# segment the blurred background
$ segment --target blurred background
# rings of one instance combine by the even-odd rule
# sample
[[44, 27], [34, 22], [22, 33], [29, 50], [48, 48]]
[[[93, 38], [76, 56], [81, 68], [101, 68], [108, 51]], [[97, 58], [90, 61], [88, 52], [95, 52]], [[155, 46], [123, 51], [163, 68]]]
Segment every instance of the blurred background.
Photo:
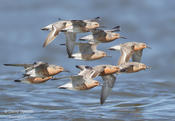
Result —
[[[72, 1], [68, 0], [32, 0], [28, 1], [20, 0], [13, 1], [7, 0], [0, 0], [0, 51], [0, 120], [27, 120], [31, 119], [39, 121], [42, 120], [74, 120], [78, 121], [87, 120], [159, 120], [174, 120], [175, 98], [175, 49], [174, 45], [175, 23], [175, 1], [169, 0], [149, 0], [145, 1], [129, 0], [90, 0], [86, 1], [80, 0], [76, 0]], [[62, 66], [69, 70], [75, 75], [79, 70], [74, 67], [78, 64], [94, 65], [103, 64], [116, 64], [121, 53], [113, 51], [108, 51], [107, 48], [117, 44], [128, 42], [129, 41], [146, 42], [153, 49], [144, 49], [142, 62], [147, 65], [152, 66], [151, 70], [142, 71], [134, 74], [124, 74], [117, 76], [117, 81], [112, 93], [108, 98], [102, 107], [99, 103], [100, 91], [101, 87], [97, 87], [91, 90], [78, 92], [74, 91], [58, 90], [56, 87], [68, 81], [68, 79], [56, 81], [49, 81], [45, 83], [36, 85], [16, 83], [12, 81], [21, 77], [23, 68], [4, 67], [3, 63], [32, 63], [35, 61], [44, 61], [53, 64], [57, 64]], [[107, 52], [112, 58], [108, 57], [94, 61], [80, 61], [67, 58], [66, 50], [64, 46], [60, 46], [61, 43], [65, 43], [65, 39], [64, 34], [60, 34], [54, 41], [45, 48], [41, 48], [43, 43], [49, 32], [39, 30], [43, 27], [51, 23], [58, 21], [59, 18], [64, 19], [91, 19], [100, 16], [103, 24], [109, 29], [120, 24], [121, 30], [120, 34], [128, 38], [127, 40], [119, 39], [107, 44], [100, 44], [98, 48]], [[62, 73], [56, 76], [63, 76], [69, 74]], [[77, 38], [86, 35], [87, 34], [79, 34]], [[76, 47], [75, 52], [78, 51]]]

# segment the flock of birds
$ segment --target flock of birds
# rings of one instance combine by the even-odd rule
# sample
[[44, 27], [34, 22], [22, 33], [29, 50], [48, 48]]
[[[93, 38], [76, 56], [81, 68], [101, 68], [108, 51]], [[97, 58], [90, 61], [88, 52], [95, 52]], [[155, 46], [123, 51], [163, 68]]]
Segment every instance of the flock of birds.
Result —
[[[15, 80], [15, 82], [36, 83], [41, 83], [45, 82], [50, 79], [55, 80], [66, 78], [70, 78], [71, 81], [65, 84], [57, 87], [61, 89], [76, 90], [86, 90], [102, 85], [100, 100], [100, 103], [103, 104], [111, 92], [116, 80], [116, 75], [123, 73], [134, 73], [143, 70], [152, 68], [140, 62], [141, 61], [142, 53], [143, 49], [150, 48], [146, 43], [134, 42], [127, 42], [122, 44], [114, 46], [109, 48], [109, 50], [115, 50], [120, 51], [121, 55], [118, 61], [118, 65], [98, 65], [93, 67], [85, 65], [76, 65], [75, 67], [81, 71], [77, 74], [72, 76], [68, 76], [57, 78], [52, 77], [61, 72], [69, 72], [69, 71], [60, 66], [56, 65], [49, 64], [45, 62], [39, 61], [32, 64], [3, 64], [6, 66], [19, 66], [24, 67], [25, 73], [21, 79]], [[115, 40], [120, 38], [127, 39], [116, 32], [120, 32], [120, 26], [116, 26], [110, 30], [103, 30], [100, 25], [100, 18], [98, 17], [93, 19], [87, 20], [60, 20], [45, 27], [40, 30], [49, 30], [50, 32], [47, 37], [43, 45], [44, 48], [50, 43], [58, 36], [60, 32], [64, 33], [66, 37], [66, 43], [61, 45], [65, 45], [67, 49], [68, 58], [71, 58], [83, 60], [95, 60], [100, 59], [108, 55], [104, 51], [97, 50], [97, 45], [101, 43], [107, 43]], [[81, 42], [76, 42], [76, 33], [84, 33], [86, 32], [91, 32], [91, 34], [80, 38], [79, 41]], [[99, 76], [103, 78], [103, 84], [100, 84], [99, 81], [93, 79]], [[73, 53], [75, 45], [78, 45], [79, 49], [79, 53]]]

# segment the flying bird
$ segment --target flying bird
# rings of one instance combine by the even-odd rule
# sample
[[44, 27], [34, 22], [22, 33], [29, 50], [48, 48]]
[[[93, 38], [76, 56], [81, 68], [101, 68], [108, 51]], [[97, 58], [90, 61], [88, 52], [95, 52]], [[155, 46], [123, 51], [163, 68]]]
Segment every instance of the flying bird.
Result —
[[80, 60], [95, 60], [100, 59], [108, 55], [103, 51], [97, 50], [97, 47], [98, 43], [90, 42], [88, 43], [76, 43], [79, 47], [79, 53], [76, 53], [72, 54], [72, 58]]
[[48, 30], [52, 31], [48, 34], [48, 36], [45, 41], [43, 47], [45, 47], [54, 40], [59, 33], [60, 32], [64, 32], [66, 37], [66, 45], [68, 57], [71, 57], [72, 54], [74, 49], [76, 38], [76, 34], [79, 33], [89, 32], [90, 30], [95, 28], [100, 27], [100, 25], [98, 21], [99, 19], [99, 17], [98, 17], [94, 19], [84, 20], [62, 20], [49, 25], [41, 29], [42, 30]]
[[132, 61], [135, 62], [140, 62], [141, 60], [142, 55], [144, 47], [145, 48], [150, 48], [146, 43], [134, 42], [128, 42], [126, 43], [110, 47], [109, 50], [120, 50], [121, 54], [120, 59], [119, 57], [118, 65], [128, 62], [129, 62], [130, 58], [132, 58]]
[[45, 82], [47, 80], [51, 79], [51, 77], [61, 72], [69, 72], [63, 68], [63, 67], [51, 64], [45, 63], [47, 62], [37, 61], [39, 62], [35, 62], [32, 64], [3, 64], [6, 66], [11, 66], [24, 67], [25, 71], [24, 77], [21, 79], [20, 80], [25, 81], [29, 80], [27, 81], [34, 83]]
[[120, 31], [120, 26], [117, 26], [115, 27], [110, 30], [105, 30], [97, 28], [91, 30], [92, 34], [85, 36], [79, 39], [80, 40], [86, 40], [94, 42], [103, 43], [105, 43], [113, 41], [116, 39], [122, 38], [124, 39], [128, 39], [125, 37], [120, 36], [120, 34], [118, 33], [114, 33]]
[[120, 69], [121, 70], [117, 73], [133, 73], [138, 72], [142, 70], [151, 69], [151, 67], [146, 65], [146, 64], [138, 62], [129, 62], [119, 65]]
[[65, 84], [58, 87], [60, 89], [76, 90], [87, 90], [95, 87], [101, 84], [97, 81], [92, 78], [94, 78], [98, 76], [103, 70], [106, 67], [97, 68], [99, 69], [95, 70], [91, 67], [89, 66], [77, 65], [76, 67], [80, 69], [80, 72], [76, 75], [68, 77], [69, 79], [70, 77], [71, 81]]

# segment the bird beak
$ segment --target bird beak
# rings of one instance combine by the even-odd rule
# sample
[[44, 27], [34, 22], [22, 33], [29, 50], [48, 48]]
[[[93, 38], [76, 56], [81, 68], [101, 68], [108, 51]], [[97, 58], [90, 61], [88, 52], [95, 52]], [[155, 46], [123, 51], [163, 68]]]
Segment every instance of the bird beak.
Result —
[[99, 86], [103, 86], [102, 82], [101, 84], [100, 82]]
[[63, 72], [67, 72], [70, 73], [70, 71], [69, 70], [65, 70], [64, 68]]
[[150, 66], [146, 66], [146, 70], [147, 69], [151, 70], [153, 68]]
[[149, 46], [145, 47], [151, 49], [153, 49]]
[[113, 57], [108, 55], [106, 56], [104, 57]]
[[127, 39], [127, 38], [122, 36], [119, 38]]

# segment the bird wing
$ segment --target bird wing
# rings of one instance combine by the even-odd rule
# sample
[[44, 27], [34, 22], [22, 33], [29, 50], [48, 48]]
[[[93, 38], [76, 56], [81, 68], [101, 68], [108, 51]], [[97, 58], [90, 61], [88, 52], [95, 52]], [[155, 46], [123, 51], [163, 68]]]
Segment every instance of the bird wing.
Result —
[[121, 27], [120, 29], [120, 26], [116, 26], [112, 28], [111, 32], [116, 32], [120, 31]]
[[116, 77], [113, 75], [105, 75], [107, 76], [102, 76], [103, 81], [104, 81], [101, 91], [100, 103], [103, 104], [111, 92], [113, 87], [115, 83]]
[[76, 38], [76, 33], [70, 32], [65, 32], [66, 40], [66, 45], [67, 53], [70, 59], [71, 56], [72, 58], [72, 54], [74, 49]]
[[42, 62], [37, 62], [33, 64], [34, 65], [30, 67], [25, 69], [26, 73], [25, 75], [27, 76], [36, 77], [45, 77], [46, 70], [45, 72], [46, 69], [47, 71], [48, 63]]
[[119, 32], [120, 30], [120, 26], [116, 26], [114, 27], [110, 30], [104, 30], [107, 32]]
[[3, 64], [6, 66], [11, 66], [24, 67], [25, 69], [33, 66], [33, 64]]
[[94, 70], [93, 70], [90, 75], [89, 77], [91, 78], [95, 78], [100, 75], [101, 72]]
[[86, 22], [89, 21], [87, 22], [92, 21], [90, 22], [96, 21], [97, 22], [101, 20], [101, 17], [97, 17], [90, 19], [86, 20], [82, 20]]
[[94, 78], [98, 76], [103, 72], [105, 67], [104, 66], [106, 65], [99, 65], [92, 68], [96, 71], [95, 72], [92, 76], [92, 78]]
[[93, 78], [91, 77], [94, 75], [95, 71], [95, 69], [94, 71], [92, 67], [88, 68], [86, 68], [86, 65], [84, 69], [80, 71], [78, 75], [82, 75], [84, 78], [85, 79]]
[[135, 62], [140, 62], [141, 60], [143, 49], [135, 52], [134, 53], [132, 56], [132, 61]]
[[87, 70], [84, 74], [84, 78], [87, 79], [91, 79], [90, 82], [92, 79], [93, 78], [97, 77], [100, 73], [92, 69]]
[[65, 27], [65, 28], [60, 31], [62, 32], [73, 32], [73, 28], [75, 28], [71, 25], [67, 25], [67, 27]]
[[72, 79], [72, 83], [73, 87], [78, 87], [83, 84], [84, 84], [85, 81], [82, 75], [75, 75], [77, 76], [72, 76], [71, 79]]
[[48, 35], [43, 45], [43, 47], [45, 47], [53, 41], [59, 33], [60, 30], [58, 29], [53, 25], [52, 24], [52, 29], [50, 33]]
[[92, 44], [88, 43], [79, 43], [79, 50], [81, 54], [82, 52], [82, 55], [89, 55], [94, 54], [94, 51], [92, 47]]
[[35, 62], [32, 64], [33, 65], [29, 67], [24, 70], [29, 71], [35, 68], [39, 68], [44, 65], [47, 66], [48, 66], [48, 63], [40, 61], [36, 62]]
[[129, 62], [121, 65], [120, 65], [119, 69], [120, 67], [120, 72], [123, 72], [124, 73], [129, 71], [130, 69], [131, 71], [134, 65], [134, 63], [133, 62]]
[[94, 39], [93, 35], [89, 35], [82, 37], [78, 40], [82, 40], [82, 41], [86, 40], [90, 41], [94, 41]]
[[120, 51], [121, 49], [121, 45], [116, 45], [111, 47], [110, 46], [109, 50], [113, 50]]
[[120, 51], [121, 53], [121, 55], [118, 62], [118, 65], [120, 65], [124, 63], [128, 62], [132, 54], [132, 50], [128, 47], [122, 47]]
[[91, 48], [93, 51], [97, 51], [97, 46], [99, 43], [94, 42], [90, 42], [91, 46]]

